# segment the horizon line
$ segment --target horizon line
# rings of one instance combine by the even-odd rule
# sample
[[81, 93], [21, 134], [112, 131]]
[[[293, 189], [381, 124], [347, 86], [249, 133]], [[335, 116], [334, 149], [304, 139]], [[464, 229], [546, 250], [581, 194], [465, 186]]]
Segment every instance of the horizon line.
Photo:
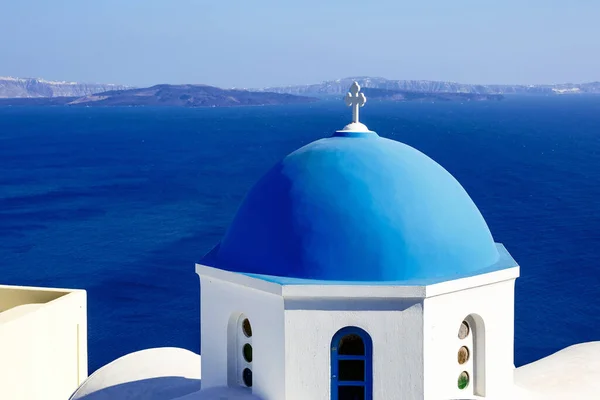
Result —
[[137, 88], [148, 88], [159, 85], [170, 85], [174, 86], [183, 85], [199, 85], [210, 86], [225, 89], [242, 89], [246, 90], [259, 89], [265, 89], [288, 88], [300, 86], [308, 86], [340, 81], [349, 80], [378, 79], [394, 82], [425, 82], [448, 83], [461, 85], [478, 86], [509, 86], [538, 87], [562, 85], [580, 85], [600, 83], [600, 79], [581, 82], [559, 82], [551, 83], [531, 84], [503, 83], [505, 84], [491, 83], [470, 83], [448, 80], [418, 79], [392, 79], [379, 76], [371, 76], [365, 75], [331, 79], [312, 83], [279, 85], [272, 85], [259, 87], [241, 86], [234, 86], [226, 87], [205, 83], [170, 83], [164, 82], [151, 84], [146, 86], [139, 86], [120, 83], [112, 83], [85, 81], [56, 80], [39, 77], [20, 77], [7, 75], [5, 76], [0, 76], [0, 80], [34, 80], [45, 83], [52, 84], [74, 85], [81, 84], [95, 85], [122, 86], [132, 89]]

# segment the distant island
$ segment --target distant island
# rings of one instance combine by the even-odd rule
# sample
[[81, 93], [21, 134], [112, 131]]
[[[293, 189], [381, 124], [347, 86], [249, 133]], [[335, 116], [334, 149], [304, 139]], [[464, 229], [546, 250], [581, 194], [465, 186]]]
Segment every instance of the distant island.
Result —
[[199, 107], [261, 106], [266, 105], [308, 103], [317, 101], [317, 98], [282, 93], [262, 92], [231, 89], [227, 90], [205, 85], [168, 85], [164, 84], [140, 89], [110, 90], [78, 97], [73, 96], [55, 97], [40, 97], [0, 98], [0, 105], [56, 105], [96, 107], [105, 106], [142, 106]]
[[350, 77], [342, 79], [327, 81], [316, 84], [260, 88], [255, 90], [261, 91], [323, 97], [344, 95], [351, 83], [356, 81], [364, 88], [397, 91], [408, 93], [420, 93], [437, 94], [460, 93], [480, 95], [532, 94], [558, 95], [565, 94], [580, 94], [589, 93], [600, 94], [600, 82], [594, 82], [575, 84], [570, 83], [539, 85], [494, 85], [466, 84], [442, 81], [414, 80], [390, 80], [385, 78], [361, 76], [363, 77]]
[[493, 101], [502, 100], [506, 94], [531, 94], [556, 95], [593, 93], [600, 94], [600, 82], [575, 84], [539, 85], [476, 85], [437, 81], [392, 80], [372, 77], [353, 77], [324, 82], [317, 84], [249, 89], [243, 88], [222, 89], [212, 86], [196, 84], [173, 85], [161, 84], [146, 88], [136, 88], [122, 85], [108, 84], [90, 84], [26, 78], [0, 77], [0, 105], [44, 105], [85, 107], [128, 106], [214, 107], [249, 106], [308, 103], [328, 98], [338, 98], [344, 95], [353, 81], [357, 81], [371, 100], [388, 101]]
[[53, 81], [41, 79], [31, 78], [0, 77], [0, 99], [5, 98], [36, 98], [59, 97], [79, 97], [112, 90], [120, 90], [133, 88], [125, 85], [109, 84], [84, 83], [61, 81]]
[[371, 88], [365, 88], [361, 90], [370, 100], [393, 101], [478, 101], [498, 101], [504, 99], [504, 95], [498, 94], [459, 93], [447, 92], [421, 92], [402, 90], [398, 90]]

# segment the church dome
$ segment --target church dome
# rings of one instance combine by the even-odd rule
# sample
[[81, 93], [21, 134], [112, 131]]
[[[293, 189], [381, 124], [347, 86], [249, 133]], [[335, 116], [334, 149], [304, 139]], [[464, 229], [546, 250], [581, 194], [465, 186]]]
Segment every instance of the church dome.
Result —
[[476, 206], [459, 182], [445, 169], [421, 152], [405, 144], [381, 137], [373, 132], [350, 132], [340, 131], [331, 137], [315, 141], [288, 155], [259, 180], [246, 196], [220, 244], [205, 258], [208, 265], [236, 272], [304, 279], [341, 281], [404, 281], [454, 277], [474, 274], [489, 267], [498, 260], [499, 254], [487, 224]]

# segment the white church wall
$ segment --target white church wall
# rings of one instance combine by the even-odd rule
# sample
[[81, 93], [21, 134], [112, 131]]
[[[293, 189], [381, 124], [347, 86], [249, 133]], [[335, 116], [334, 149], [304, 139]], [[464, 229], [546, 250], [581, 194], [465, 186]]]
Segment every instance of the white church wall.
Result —
[[285, 323], [286, 389], [286, 400], [329, 400], [331, 395], [331, 375], [330, 370], [331, 342], [334, 335], [342, 328], [349, 326], [356, 326], [367, 332], [371, 337], [373, 345], [373, 400], [386, 400], [395, 399], [412, 400], [423, 399], [423, 374], [422, 355], [423, 325], [421, 300], [411, 299], [318, 299], [311, 300], [286, 299]]
[[[457, 398], [464, 399], [475, 399], [475, 395], [491, 397], [500, 395], [512, 386], [514, 369], [513, 351], [514, 331], [514, 279], [458, 291], [425, 299], [424, 304], [424, 354], [425, 394], [424, 399], [433, 400]], [[458, 389], [458, 378], [462, 371], [469, 373], [469, 385], [463, 390]], [[470, 334], [464, 339], [459, 338], [459, 328], [465, 318], [470, 327]], [[461, 365], [458, 361], [458, 353], [462, 346], [466, 346], [469, 351], [468, 361]]]
[[243, 315], [250, 321], [252, 332], [251, 340], [245, 342], [251, 343], [253, 350], [253, 358], [250, 364], [253, 378], [252, 393], [264, 399], [284, 399], [285, 356], [284, 351], [284, 323], [283, 300], [280, 296], [200, 274], [201, 286], [201, 339], [202, 389], [224, 386], [244, 386], [240, 376], [234, 372], [232, 377], [231, 368], [238, 370], [242, 349], [238, 348], [244, 344], [231, 335], [231, 329], [241, 329], [239, 317]]
[[75, 290], [6, 286], [0, 286], [0, 399], [55, 400], [66, 400], [87, 377], [87, 319], [86, 292], [82, 290]]

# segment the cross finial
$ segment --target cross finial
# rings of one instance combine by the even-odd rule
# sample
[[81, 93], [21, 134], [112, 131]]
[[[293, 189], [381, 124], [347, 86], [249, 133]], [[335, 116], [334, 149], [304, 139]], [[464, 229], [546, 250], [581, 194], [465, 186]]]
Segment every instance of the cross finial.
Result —
[[366, 98], [364, 94], [360, 91], [361, 89], [359, 84], [355, 80], [352, 84], [348, 92], [345, 97], [345, 101], [346, 105], [352, 107], [352, 123], [347, 125], [342, 131], [361, 132], [370, 132], [367, 127], [363, 124], [359, 122], [359, 111], [360, 107], [364, 106], [366, 102]]
[[345, 99], [346, 105], [352, 107], [353, 116], [352, 123], [359, 123], [359, 108], [363, 106], [366, 102], [366, 98], [364, 94], [360, 90], [360, 85], [355, 81], [351, 86], [348, 93], [346, 94]]

